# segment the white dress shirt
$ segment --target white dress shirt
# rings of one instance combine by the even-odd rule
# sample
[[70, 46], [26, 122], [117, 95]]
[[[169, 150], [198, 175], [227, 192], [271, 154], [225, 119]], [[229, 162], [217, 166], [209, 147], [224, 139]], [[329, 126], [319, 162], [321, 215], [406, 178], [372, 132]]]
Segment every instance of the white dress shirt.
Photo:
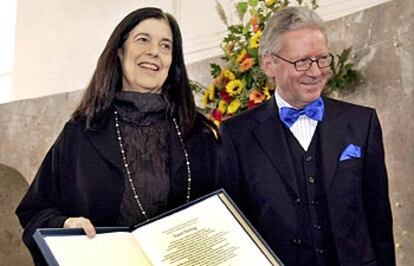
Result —
[[[318, 121], [314, 120], [310, 118], [305, 115], [301, 115], [298, 119], [290, 128], [290, 130], [305, 151], [307, 151], [311, 142], [313, 136], [317, 127]], [[280, 114], [280, 109], [283, 107], [288, 107], [292, 108], [297, 109], [288, 103], [278, 94], [277, 90], [275, 90], [275, 100], [278, 107]]]

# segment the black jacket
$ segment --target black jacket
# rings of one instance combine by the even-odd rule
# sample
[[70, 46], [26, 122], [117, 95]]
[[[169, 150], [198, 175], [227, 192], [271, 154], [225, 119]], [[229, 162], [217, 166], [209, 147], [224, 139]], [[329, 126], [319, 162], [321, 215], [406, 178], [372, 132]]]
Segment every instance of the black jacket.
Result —
[[[31, 252], [36, 264], [42, 265], [44, 261], [32, 237], [37, 228], [51, 228], [62, 227], [65, 220], [69, 217], [75, 217], [82, 216], [90, 219], [94, 226], [116, 226], [119, 214], [119, 210], [124, 190], [124, 174], [114, 123], [109, 119], [102, 129], [94, 131], [85, 130], [85, 124], [77, 122], [68, 122], [53, 145], [48, 152], [34, 180], [16, 211], [21, 223], [24, 228], [23, 240]], [[192, 181], [191, 192], [191, 200], [199, 197], [217, 189], [217, 169], [216, 138], [215, 133], [202, 118], [198, 116], [194, 128], [186, 142], [191, 168]], [[184, 155], [181, 149], [179, 140], [176, 134], [170, 134], [170, 190], [168, 198], [168, 209], [174, 208], [186, 202], [187, 184], [187, 172]]]

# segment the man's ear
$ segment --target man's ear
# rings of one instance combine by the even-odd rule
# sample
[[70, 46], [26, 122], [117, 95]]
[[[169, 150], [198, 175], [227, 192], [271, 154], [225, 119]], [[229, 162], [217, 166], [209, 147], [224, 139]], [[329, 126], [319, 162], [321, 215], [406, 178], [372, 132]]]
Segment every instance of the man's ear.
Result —
[[262, 58], [261, 67], [263, 71], [268, 77], [273, 78], [274, 74], [274, 61], [273, 57], [269, 54], [266, 54], [262, 56]]

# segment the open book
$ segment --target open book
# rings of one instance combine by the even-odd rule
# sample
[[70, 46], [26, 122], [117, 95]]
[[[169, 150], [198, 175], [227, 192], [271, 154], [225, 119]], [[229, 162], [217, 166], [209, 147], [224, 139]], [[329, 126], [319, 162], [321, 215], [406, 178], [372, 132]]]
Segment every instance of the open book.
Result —
[[47, 261], [51, 265], [141, 265], [145, 266], [158, 265], [188, 266], [203, 265], [263, 265], [282, 265], [278, 259], [248, 222], [223, 190], [220, 190], [165, 214], [129, 231], [124, 228], [97, 228], [97, 234], [94, 238], [90, 239], [83, 234], [81, 229], [38, 229], [34, 235], [35, 239]]

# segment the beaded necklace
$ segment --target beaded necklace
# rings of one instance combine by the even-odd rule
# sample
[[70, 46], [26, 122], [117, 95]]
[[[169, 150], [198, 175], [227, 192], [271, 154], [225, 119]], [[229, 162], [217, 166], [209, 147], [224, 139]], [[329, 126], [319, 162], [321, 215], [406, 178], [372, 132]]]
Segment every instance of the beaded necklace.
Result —
[[[122, 137], [119, 123], [118, 112], [114, 110], [115, 120], [115, 124], [118, 142], [120, 149], [122, 159], [125, 173], [133, 193], [135, 202], [136, 202], [139, 209], [148, 222], [149, 218], [140, 200], [134, 183], [132, 178], [126, 155], [126, 152], [123, 145], [123, 141]], [[191, 174], [191, 170], [188, 152], [187, 153], [182, 135], [175, 117], [172, 116], [172, 120], [174, 124], [176, 131], [178, 137], [181, 144], [181, 148], [184, 154], [185, 159], [186, 163], [187, 173], [187, 189], [186, 202], [188, 203], [190, 199], [191, 191], [191, 183], [192, 179]]]

